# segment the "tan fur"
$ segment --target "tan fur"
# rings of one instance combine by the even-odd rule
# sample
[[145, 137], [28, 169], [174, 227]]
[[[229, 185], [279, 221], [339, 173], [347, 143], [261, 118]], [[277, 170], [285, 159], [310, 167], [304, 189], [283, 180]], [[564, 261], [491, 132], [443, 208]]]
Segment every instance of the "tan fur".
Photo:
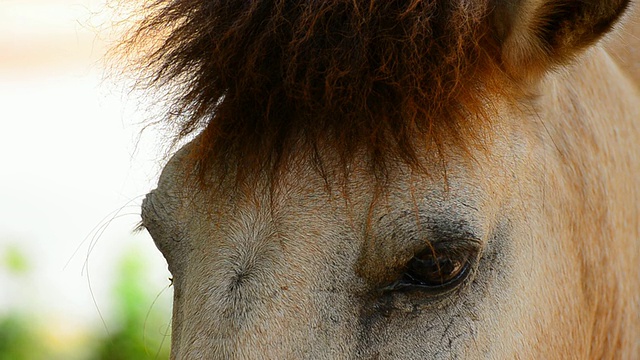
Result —
[[[637, 51], [640, 27], [633, 21], [639, 10], [628, 14], [626, 26], [614, 24], [622, 12], [621, 2], [540, 1], [525, 2], [495, 12], [504, 18], [495, 25], [503, 46], [495, 56], [512, 86], [483, 96], [492, 120], [474, 133], [481, 146], [460, 146], [458, 139], [441, 138], [440, 152], [424, 151], [417, 154], [418, 168], [401, 160], [389, 165], [382, 192], [364, 147], [357, 147], [342, 166], [318, 168], [317, 159], [305, 151], [305, 143], [293, 142], [275, 189], [267, 170], [258, 168], [242, 187], [231, 176], [240, 164], [231, 157], [201, 182], [193, 182], [193, 158], [206, 134], [181, 149], [164, 169], [157, 189], [148, 194], [143, 206], [143, 222], [166, 259], [174, 276], [173, 359], [635, 359], [640, 353], [640, 126], [640, 88]], [[481, 249], [469, 279], [451, 293], [437, 295], [416, 291], [402, 292], [381, 290], [406, 272], [406, 264], [422, 249], [438, 242], [456, 243], [460, 236], [471, 236]], [[585, 35], [584, 19], [607, 19], [600, 34]], [[319, 141], [315, 153], [323, 159], [336, 158], [334, 143]], [[539, 9], [583, 10], [586, 17], [559, 17]], [[540, 13], [551, 23], [541, 39], [533, 35]], [[429, 149], [422, 136], [415, 134], [415, 148]], [[596, 41], [612, 27], [620, 27], [601, 43]], [[540, 52], [542, 40], [554, 46]]]
[[626, 76], [628, 76], [633, 84], [640, 88], [640, 35], [640, 6], [636, 6], [624, 16], [624, 22], [621, 26], [621, 31], [615, 33], [606, 41], [605, 45], [609, 53], [612, 57], [621, 67]]

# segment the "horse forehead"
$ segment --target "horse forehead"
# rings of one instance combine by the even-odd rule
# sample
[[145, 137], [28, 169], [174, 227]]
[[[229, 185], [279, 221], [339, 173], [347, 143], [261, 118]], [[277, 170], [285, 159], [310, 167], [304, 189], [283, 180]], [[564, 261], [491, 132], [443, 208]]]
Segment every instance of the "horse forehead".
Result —
[[[447, 188], [430, 177], [415, 179], [399, 179], [377, 199], [374, 194], [374, 187], [365, 177], [357, 178], [348, 189], [333, 188], [327, 189], [321, 176], [312, 172], [290, 174], [276, 191], [270, 193], [257, 186], [251, 191], [241, 191], [236, 188], [219, 189], [203, 193], [198, 199], [198, 206], [185, 212], [185, 216], [198, 217], [198, 230], [192, 233], [209, 240], [197, 242], [203, 253], [211, 253], [222, 261], [213, 265], [260, 268], [264, 269], [281, 261], [282, 257], [300, 262], [300, 267], [313, 268], [310, 257], [323, 258], [329, 261], [337, 252], [354, 261], [365, 253], [405, 252], [415, 246], [405, 241], [418, 233], [425, 235], [417, 227], [429, 228], [429, 236], [436, 236], [440, 233], [466, 232], [483, 236], [486, 219], [479, 211], [481, 198], [478, 187], [468, 186], [469, 178], [462, 181], [452, 174]], [[368, 267], [375, 268], [382, 260], [366, 261]]]
[[[226, 236], [240, 245], [247, 240], [273, 236], [274, 232], [281, 234], [303, 229], [307, 231], [325, 232], [336, 226], [336, 232], [345, 232], [345, 227], [357, 227], [388, 213], [419, 210], [427, 216], [456, 218], [456, 213], [466, 216], [486, 195], [483, 190], [489, 170], [486, 166], [481, 174], [473, 174], [471, 168], [452, 156], [448, 161], [448, 168], [446, 176], [434, 168], [431, 173], [417, 174], [400, 166], [392, 174], [384, 189], [376, 190], [376, 181], [362, 164], [353, 167], [346, 184], [336, 180], [327, 179], [309, 164], [304, 162], [292, 167], [279, 178], [278, 186], [274, 189], [266, 179], [259, 179], [240, 187], [232, 181], [233, 176], [211, 175], [211, 186], [200, 187], [194, 182], [188, 182], [189, 156], [189, 144], [176, 154], [165, 167], [157, 188], [174, 203], [179, 202], [180, 211], [175, 211], [182, 219], [178, 222], [196, 222], [199, 227], [208, 227], [214, 231], [224, 230]], [[498, 183], [496, 176], [491, 183], [493, 187]]]

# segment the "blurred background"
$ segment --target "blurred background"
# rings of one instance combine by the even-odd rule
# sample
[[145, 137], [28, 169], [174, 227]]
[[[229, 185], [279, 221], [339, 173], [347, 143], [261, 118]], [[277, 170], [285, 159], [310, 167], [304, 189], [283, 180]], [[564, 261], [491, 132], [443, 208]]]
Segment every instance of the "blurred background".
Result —
[[106, 76], [104, 62], [105, 52], [120, 35], [111, 24], [117, 17], [104, 0], [0, 0], [0, 359], [168, 359], [172, 291], [165, 262], [146, 232], [133, 233], [139, 219], [139, 208], [144, 194], [153, 188], [163, 162], [157, 134], [150, 130], [140, 137], [142, 116], [138, 109], [140, 103], [117, 78]]

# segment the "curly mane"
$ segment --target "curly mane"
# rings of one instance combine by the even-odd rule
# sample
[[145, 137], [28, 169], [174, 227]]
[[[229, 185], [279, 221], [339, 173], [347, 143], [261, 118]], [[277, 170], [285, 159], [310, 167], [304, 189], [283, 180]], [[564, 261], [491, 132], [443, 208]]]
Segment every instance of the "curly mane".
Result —
[[128, 51], [144, 51], [139, 66], [148, 75], [142, 79], [145, 86], [163, 88], [173, 97], [167, 120], [178, 126], [178, 138], [203, 129], [194, 156], [201, 168], [207, 168], [218, 160], [234, 158], [240, 173], [267, 170], [274, 173], [300, 149], [318, 153], [318, 148], [328, 148], [344, 165], [356, 152], [365, 153], [375, 173], [383, 173], [391, 160], [417, 166], [425, 144], [440, 147], [446, 142], [463, 143], [473, 136], [486, 102], [486, 94], [499, 88], [491, 74], [496, 67], [493, 33], [488, 19], [491, 15], [489, 1], [447, 0], [154, 0], [146, 6], [146, 15], [126, 44]]

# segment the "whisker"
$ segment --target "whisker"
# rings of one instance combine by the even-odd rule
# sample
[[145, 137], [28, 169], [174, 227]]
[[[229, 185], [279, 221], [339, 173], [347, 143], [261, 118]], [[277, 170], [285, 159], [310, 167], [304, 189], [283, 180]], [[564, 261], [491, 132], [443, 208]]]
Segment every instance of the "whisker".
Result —
[[[146, 334], [147, 324], [152, 310], [155, 305], [162, 294], [171, 287], [171, 284], [162, 289], [157, 295], [154, 299], [149, 309], [146, 314], [145, 319], [143, 326], [143, 344], [146, 354], [151, 355], [149, 354], [146, 342]], [[164, 341], [167, 336], [165, 333], [160, 344], [160, 348], [157, 351], [155, 357], [157, 359], [161, 351]]]
[[[139, 195], [126, 202], [123, 206], [117, 209], [110, 212], [94, 226], [94, 228], [87, 234], [76, 248], [72, 254], [63, 267], [63, 270], [65, 270], [73, 259], [77, 254], [85, 243], [91, 238], [92, 243], [95, 236], [95, 233], [99, 231], [99, 229], [103, 227], [105, 223], [110, 224], [113, 219], [126, 207], [131, 206], [130, 204], [140, 198], [146, 195]], [[107, 221], [110, 217], [112, 218]]]
[[130, 216], [138, 216], [140, 213], [124, 213], [122, 214], [114, 215], [109, 221], [101, 225], [93, 236], [88, 248], [87, 252], [87, 256], [85, 260], [85, 264], [88, 262], [90, 254], [94, 251], [93, 250], [104, 233], [114, 220], [125, 217]]
[[86, 268], [87, 282], [91, 297], [95, 308], [98, 313], [98, 314], [107, 334], [107, 335], [111, 342], [111, 334], [105, 319], [100, 309], [96, 298], [92, 288], [89, 272], [89, 268], [87, 263]]

